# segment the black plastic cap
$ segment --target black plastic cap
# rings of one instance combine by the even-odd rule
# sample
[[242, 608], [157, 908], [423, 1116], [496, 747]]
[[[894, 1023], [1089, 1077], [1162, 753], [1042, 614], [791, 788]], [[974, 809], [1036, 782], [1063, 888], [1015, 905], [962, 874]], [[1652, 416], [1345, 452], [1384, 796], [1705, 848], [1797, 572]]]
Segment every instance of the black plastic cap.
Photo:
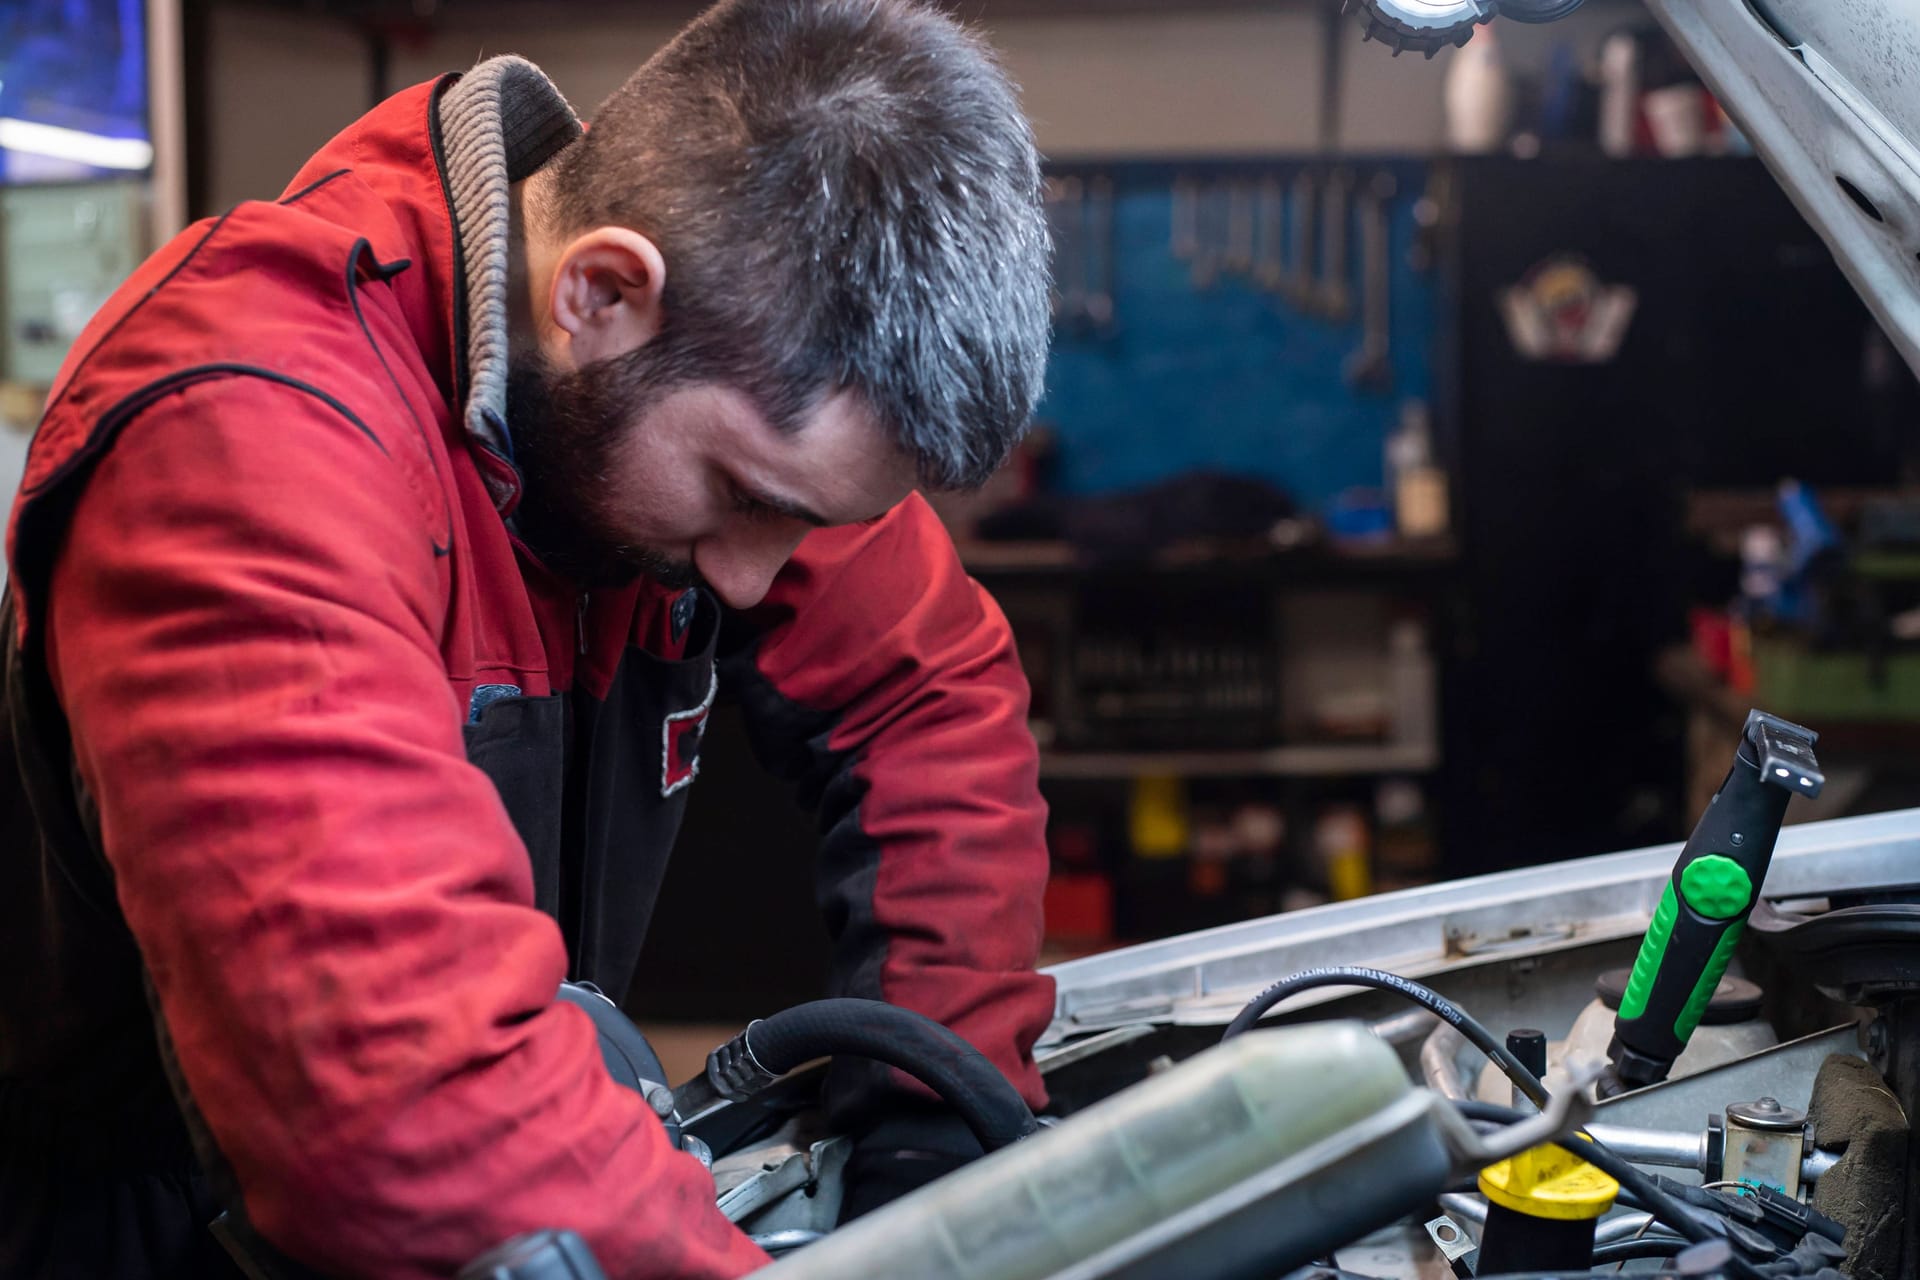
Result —
[[1509, 1032], [1506, 1038], [1506, 1046], [1516, 1059], [1536, 1077], [1544, 1077], [1547, 1067], [1547, 1036], [1543, 1031], [1531, 1028], [1519, 1028]]

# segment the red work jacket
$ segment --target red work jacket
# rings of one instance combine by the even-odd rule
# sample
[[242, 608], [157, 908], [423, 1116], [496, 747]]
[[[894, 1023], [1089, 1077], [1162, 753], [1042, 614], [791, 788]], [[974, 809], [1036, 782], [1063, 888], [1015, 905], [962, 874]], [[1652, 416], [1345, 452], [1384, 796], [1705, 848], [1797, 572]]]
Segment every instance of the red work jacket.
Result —
[[[810, 533], [761, 606], [741, 615], [647, 583], [588, 596], [544, 570], [510, 532], [517, 472], [462, 427], [466, 304], [436, 117], [444, 80], [399, 94], [327, 144], [277, 203], [252, 202], [189, 229], [149, 260], [94, 319], [65, 364], [33, 444], [11, 522], [8, 702], [18, 766], [1, 777], [0, 1110], [92, 1131], [106, 1153], [137, 1132], [169, 1057], [190, 1116], [232, 1173], [254, 1225], [291, 1256], [339, 1273], [443, 1277], [484, 1247], [533, 1226], [575, 1227], [619, 1276], [734, 1276], [764, 1260], [712, 1207], [712, 1181], [602, 1069], [587, 1018], [553, 1000], [565, 975], [626, 989], [689, 786], [697, 782], [698, 738], [716, 690], [744, 705], [759, 755], [819, 808], [821, 900], [837, 937], [840, 993], [885, 999], [938, 1018], [974, 1043], [1038, 1105], [1045, 1099], [1028, 1050], [1052, 1012], [1052, 983], [1034, 974], [1045, 858], [1025, 686], [1003, 616], [963, 571], [945, 531], [917, 497], [873, 525]], [[843, 1120], [879, 1104], [898, 1078], [848, 1068], [831, 1098]]]

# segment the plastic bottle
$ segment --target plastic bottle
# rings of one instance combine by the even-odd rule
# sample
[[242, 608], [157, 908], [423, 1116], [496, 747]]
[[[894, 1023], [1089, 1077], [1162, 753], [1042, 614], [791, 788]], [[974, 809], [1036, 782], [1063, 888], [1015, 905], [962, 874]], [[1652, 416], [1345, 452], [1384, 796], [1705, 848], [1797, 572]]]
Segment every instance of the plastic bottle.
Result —
[[1602, 46], [1599, 63], [1600, 97], [1599, 120], [1599, 143], [1603, 152], [1614, 159], [1634, 154], [1637, 148], [1639, 105], [1639, 41], [1632, 32], [1622, 31], [1609, 36]]
[[1395, 742], [1405, 746], [1433, 747], [1437, 744], [1436, 677], [1434, 660], [1428, 648], [1426, 628], [1417, 620], [1407, 619], [1395, 623], [1389, 633], [1388, 662], [1388, 690], [1391, 701], [1392, 735]]
[[1448, 488], [1444, 472], [1433, 462], [1428, 407], [1422, 400], [1410, 399], [1402, 405], [1399, 429], [1387, 440], [1386, 463], [1398, 531], [1403, 538], [1418, 539], [1445, 536], [1449, 526]]
[[1492, 26], [1477, 29], [1473, 39], [1453, 53], [1444, 84], [1444, 106], [1448, 146], [1455, 152], [1484, 153], [1499, 150], [1506, 141], [1514, 110], [1514, 89]]
[[1338, 902], [1367, 896], [1371, 891], [1371, 861], [1369, 833], [1365, 815], [1354, 805], [1334, 805], [1322, 812], [1314, 828], [1315, 852], [1323, 867], [1331, 897]]

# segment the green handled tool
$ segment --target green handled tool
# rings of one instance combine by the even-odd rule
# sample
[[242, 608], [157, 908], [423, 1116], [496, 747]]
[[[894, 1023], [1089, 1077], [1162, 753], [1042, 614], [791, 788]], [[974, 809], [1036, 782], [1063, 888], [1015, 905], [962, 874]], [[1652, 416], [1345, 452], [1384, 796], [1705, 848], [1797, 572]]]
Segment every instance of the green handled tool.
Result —
[[1602, 1097], [1663, 1081], [1689, 1040], [1722, 977], [1760, 892], [1790, 798], [1818, 796], [1824, 781], [1813, 751], [1816, 732], [1756, 710], [1749, 712], [1732, 767], [1684, 845], [1646, 933], [1620, 1005], [1609, 1050], [1612, 1067], [1599, 1083]]

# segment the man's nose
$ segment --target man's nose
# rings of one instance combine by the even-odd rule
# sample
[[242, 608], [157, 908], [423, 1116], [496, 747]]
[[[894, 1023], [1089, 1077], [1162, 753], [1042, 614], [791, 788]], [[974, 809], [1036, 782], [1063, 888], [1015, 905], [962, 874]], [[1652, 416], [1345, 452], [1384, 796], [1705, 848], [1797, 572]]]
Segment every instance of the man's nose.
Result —
[[747, 609], [762, 601], [774, 580], [811, 528], [802, 522], [784, 519], [762, 523], [736, 522], [720, 535], [697, 543], [693, 551], [694, 564], [703, 579], [725, 605], [735, 609]]

